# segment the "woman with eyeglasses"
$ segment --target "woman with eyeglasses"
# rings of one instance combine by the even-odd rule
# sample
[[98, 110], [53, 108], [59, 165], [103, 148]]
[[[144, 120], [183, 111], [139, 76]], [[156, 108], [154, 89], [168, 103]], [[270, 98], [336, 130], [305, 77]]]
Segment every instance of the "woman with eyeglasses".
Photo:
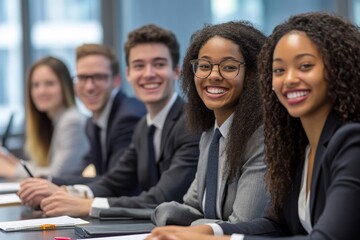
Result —
[[257, 56], [265, 38], [263, 34], [247, 22], [228, 22], [222, 24], [206, 26], [193, 35], [183, 63], [183, 69], [181, 75], [182, 89], [188, 100], [187, 111], [188, 125], [193, 132], [203, 131], [200, 143], [200, 155], [196, 177], [184, 198], [184, 204], [175, 202], [163, 203], [157, 207], [152, 217], [155, 225], [185, 225], [223, 221], [230, 222], [237, 222], [248, 221], [262, 215], [267, 199], [264, 181], [265, 166], [264, 161], [264, 139], [262, 115], [257, 74]]
[[[59, 176], [76, 175], [81, 174], [84, 168], [81, 164], [82, 158], [88, 150], [89, 146], [87, 138], [85, 134], [85, 127], [86, 117], [78, 111], [75, 105], [75, 98], [72, 79], [66, 66], [62, 61], [54, 57], [44, 57], [33, 64], [29, 70], [26, 83], [26, 115], [25, 152], [30, 157], [30, 161], [26, 161], [26, 165], [30, 171], [34, 176]], [[0, 151], [0, 177], [21, 178], [29, 177], [29, 173], [22, 165], [19, 159], [7, 152]]]

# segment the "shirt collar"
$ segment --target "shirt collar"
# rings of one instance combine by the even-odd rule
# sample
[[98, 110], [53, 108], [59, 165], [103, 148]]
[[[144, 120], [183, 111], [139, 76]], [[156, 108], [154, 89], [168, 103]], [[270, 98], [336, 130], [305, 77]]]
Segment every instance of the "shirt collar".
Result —
[[150, 115], [149, 112], [146, 116], [147, 124], [148, 126], [152, 125], [156, 126], [157, 129], [162, 129], [165, 122], [167, 116], [169, 112], [176, 100], [177, 96], [178, 96], [176, 92], [174, 92], [173, 96], [163, 109], [155, 116], [153, 120], [150, 119]]
[[94, 123], [100, 127], [101, 129], [105, 129], [107, 125], [108, 119], [110, 114], [111, 108], [113, 104], [115, 97], [118, 91], [118, 89], [113, 89], [111, 93], [104, 109], [101, 113], [99, 117], [97, 118], [93, 118]]
[[214, 131], [218, 128], [222, 136], [222, 137], [226, 139], [228, 136], [232, 122], [234, 117], [234, 113], [232, 113], [225, 121], [221, 126], [222, 127], [219, 127], [216, 120], [215, 121]]

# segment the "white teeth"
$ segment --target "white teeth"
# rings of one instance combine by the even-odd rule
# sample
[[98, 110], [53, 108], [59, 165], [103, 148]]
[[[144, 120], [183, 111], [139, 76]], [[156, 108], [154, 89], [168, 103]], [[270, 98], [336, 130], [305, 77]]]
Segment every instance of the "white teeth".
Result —
[[300, 97], [305, 96], [308, 94], [308, 91], [300, 91], [296, 92], [293, 92], [287, 93], [287, 97], [288, 99], [292, 99]]
[[146, 84], [142, 86], [146, 89], [153, 89], [159, 87], [160, 84], [156, 83], [152, 83], [154, 84]]
[[207, 87], [207, 92], [214, 94], [221, 94], [226, 92], [226, 90], [221, 88]]

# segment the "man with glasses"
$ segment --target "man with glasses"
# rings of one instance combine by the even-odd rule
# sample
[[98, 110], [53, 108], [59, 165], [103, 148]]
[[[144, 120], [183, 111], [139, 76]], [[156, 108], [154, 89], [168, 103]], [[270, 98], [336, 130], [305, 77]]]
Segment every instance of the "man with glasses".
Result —
[[[89, 151], [83, 159], [82, 163], [84, 168], [90, 164], [94, 165], [96, 172], [96, 177], [86, 178], [81, 176], [64, 178], [60, 177], [56, 177], [52, 178], [52, 182], [58, 185], [66, 185], [84, 183], [93, 181], [113, 168], [116, 162], [131, 142], [131, 137], [136, 124], [139, 120], [146, 112], [144, 105], [136, 99], [127, 97], [125, 94], [118, 90], [121, 84], [119, 72], [119, 62], [114, 52], [109, 48], [103, 45], [93, 44], [86, 44], [79, 46], [76, 50], [76, 68], [77, 74], [74, 78], [74, 85], [77, 95], [88, 110], [92, 113], [92, 117], [88, 119], [86, 126], [86, 132], [91, 146]], [[21, 184], [23, 193], [32, 192], [35, 187], [39, 187], [44, 185], [45, 188], [52, 185], [45, 182], [40, 184], [36, 179], [28, 179]]]
[[176, 93], [174, 89], [175, 82], [179, 76], [179, 45], [174, 33], [154, 25], [147, 25], [131, 32], [125, 45], [125, 51], [127, 67], [127, 79], [133, 87], [135, 94], [146, 106], [147, 114], [138, 124], [133, 134], [132, 143], [111, 171], [106, 174], [100, 179], [86, 185], [78, 185], [65, 187], [67, 191], [58, 191], [41, 201], [41, 207], [47, 216], [55, 216], [62, 215], [79, 216], [90, 215], [95, 217], [99, 216], [101, 209], [112, 207], [118, 207], [127, 208], [131, 214], [134, 208], [154, 209], [160, 203], [170, 201], [182, 202], [183, 197], [194, 178], [197, 166], [200, 134], [190, 134], [187, 130], [185, 114], [183, 108], [185, 103]]

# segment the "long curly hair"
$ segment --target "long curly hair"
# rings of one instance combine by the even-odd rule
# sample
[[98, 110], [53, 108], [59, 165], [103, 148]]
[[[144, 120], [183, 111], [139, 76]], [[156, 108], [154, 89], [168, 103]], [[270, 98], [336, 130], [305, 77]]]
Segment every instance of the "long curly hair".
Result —
[[264, 109], [265, 135], [265, 159], [268, 169], [265, 177], [267, 186], [271, 196], [275, 216], [280, 218], [284, 199], [292, 188], [295, 169], [298, 162], [305, 160], [305, 149], [308, 141], [299, 119], [291, 117], [278, 100], [272, 89], [272, 69], [273, 53], [277, 43], [283, 36], [292, 31], [304, 32], [317, 47], [321, 54], [324, 64], [324, 78], [328, 82], [329, 90], [328, 94], [333, 104], [332, 108], [344, 121], [360, 121], [360, 37], [359, 28], [342, 18], [328, 13], [315, 12], [296, 15], [276, 27], [273, 32], [267, 39], [259, 55], [259, 63], [260, 85]]
[[246, 65], [244, 87], [235, 110], [234, 119], [230, 128], [230, 133], [227, 148], [227, 162], [225, 170], [229, 178], [236, 177], [240, 174], [240, 170], [246, 160], [243, 155], [247, 142], [256, 129], [262, 124], [262, 114], [259, 85], [257, 71], [257, 56], [265, 39], [263, 33], [252, 26], [252, 24], [246, 21], [233, 21], [215, 25], [206, 25], [200, 30], [196, 32], [192, 35], [191, 42], [183, 61], [182, 71], [180, 77], [181, 85], [184, 95], [188, 98], [188, 103], [186, 109], [189, 128], [194, 132], [201, 130], [206, 131], [212, 128], [215, 121], [215, 117], [213, 111], [207, 108], [199, 96], [196, 89], [194, 81], [194, 75], [190, 60], [198, 58], [198, 54], [202, 46], [210, 39], [217, 36], [230, 40], [239, 46], [239, 50], [242, 54]]

